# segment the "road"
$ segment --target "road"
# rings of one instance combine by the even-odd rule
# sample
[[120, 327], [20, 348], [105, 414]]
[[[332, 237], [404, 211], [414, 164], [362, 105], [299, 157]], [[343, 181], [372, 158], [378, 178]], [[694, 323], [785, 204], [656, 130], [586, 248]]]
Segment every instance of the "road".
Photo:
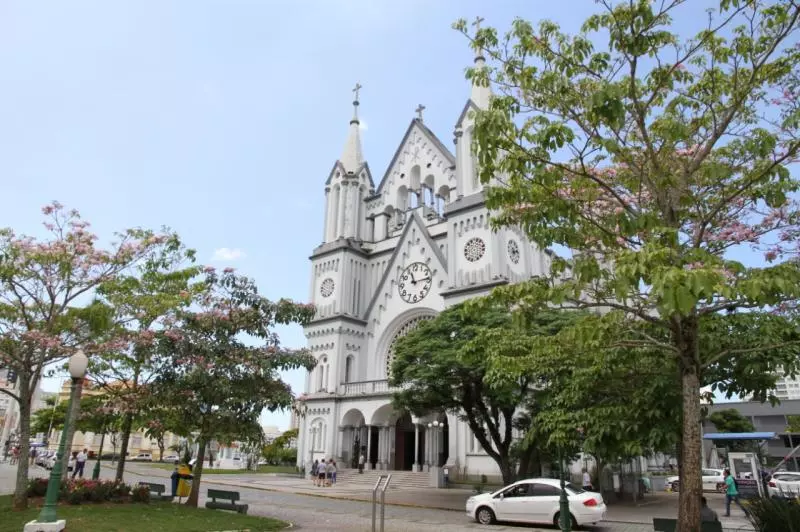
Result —
[[[213, 475], [207, 475], [202, 482], [204, 487], [216, 487], [222, 489], [234, 489], [241, 493], [241, 502], [249, 504], [249, 514], [273, 517], [291, 522], [296, 529], [327, 531], [371, 531], [371, 503], [330, 497], [246, 487], [251, 476], [263, 479], [268, 475], [241, 475], [241, 486], [215, 484]], [[418, 532], [453, 532], [467, 530], [487, 529], [470, 520], [463, 512], [428, 508], [415, 508], [386, 504], [385, 509], [385, 532], [413, 531]], [[125, 480], [130, 483], [145, 481], [165, 484], [169, 486], [168, 471], [155, 469], [139, 464], [131, 464], [125, 475]], [[652, 524], [614, 522], [587, 529], [596, 532], [652, 532]], [[15, 468], [0, 463], [0, 494], [13, 492]], [[547, 530], [553, 532], [553, 528], [535, 528], [510, 525], [492, 526], [491, 531], [525, 530], [530, 531]], [[114, 470], [108, 466], [101, 469], [101, 478], [113, 478]], [[36, 466], [30, 477], [45, 476], [48, 472]], [[726, 523], [726, 531], [753, 529], [734, 526]], [[230, 482], [233, 475], [224, 475], [221, 481]], [[91, 475], [90, 469], [87, 464], [87, 474]], [[263, 481], [259, 484], [268, 485], [268, 481]], [[201, 497], [201, 506], [206, 501]]]

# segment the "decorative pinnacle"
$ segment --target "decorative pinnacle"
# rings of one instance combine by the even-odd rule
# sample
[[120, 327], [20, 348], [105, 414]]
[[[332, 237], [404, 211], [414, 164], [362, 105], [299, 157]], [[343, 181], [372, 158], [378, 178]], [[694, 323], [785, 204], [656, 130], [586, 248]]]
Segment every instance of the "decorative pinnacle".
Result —
[[361, 84], [357, 82], [355, 86], [352, 91], [354, 94], [354, 98], [353, 102], [354, 110], [353, 119], [352, 117], [351, 123], [359, 123], [358, 117], [359, 95], [359, 90], [364, 87]]

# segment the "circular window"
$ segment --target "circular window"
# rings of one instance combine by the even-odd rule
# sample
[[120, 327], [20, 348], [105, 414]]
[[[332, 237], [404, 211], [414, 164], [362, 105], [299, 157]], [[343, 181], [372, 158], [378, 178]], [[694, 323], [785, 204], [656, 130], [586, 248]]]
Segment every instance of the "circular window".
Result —
[[467, 260], [471, 262], [475, 262], [482, 258], [485, 252], [486, 248], [485, 242], [481, 238], [475, 237], [467, 241], [464, 247], [464, 255]]
[[515, 240], [509, 240], [507, 244], [507, 249], [508, 255], [513, 264], [518, 264], [520, 260], [520, 250], [518, 245]]
[[418, 327], [423, 322], [433, 319], [436, 316], [430, 315], [424, 315], [413, 318], [404, 324], [395, 334], [392, 338], [387, 351], [385, 371], [388, 377], [391, 373], [391, 366], [393, 361], [396, 342], [403, 337]]
[[323, 297], [328, 297], [332, 295], [334, 291], [335, 285], [334, 281], [330, 278], [326, 278], [326, 279], [322, 281], [320, 288], [320, 292]]

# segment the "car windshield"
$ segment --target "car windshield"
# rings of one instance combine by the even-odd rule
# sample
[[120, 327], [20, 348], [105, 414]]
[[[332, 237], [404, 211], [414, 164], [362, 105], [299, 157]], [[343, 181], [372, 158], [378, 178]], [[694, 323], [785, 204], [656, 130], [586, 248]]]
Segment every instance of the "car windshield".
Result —
[[585, 490], [581, 487], [573, 483], [566, 483], [565, 488], [566, 486], [567, 490], [575, 494], [578, 494], [583, 493], [587, 490]]

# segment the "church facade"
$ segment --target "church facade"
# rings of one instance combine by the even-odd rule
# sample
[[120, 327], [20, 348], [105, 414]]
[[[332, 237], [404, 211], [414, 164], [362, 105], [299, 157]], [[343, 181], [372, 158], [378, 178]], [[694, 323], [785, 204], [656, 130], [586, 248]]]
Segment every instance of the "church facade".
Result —
[[455, 125], [455, 154], [424, 124], [421, 114], [410, 122], [391, 162], [376, 185], [362, 152], [359, 130], [357, 84], [353, 116], [342, 156], [333, 166], [325, 184], [326, 207], [323, 242], [311, 255], [311, 299], [318, 309], [316, 317], [305, 329], [309, 349], [317, 359], [317, 366], [306, 376], [304, 400], [305, 414], [299, 422], [298, 465], [307, 467], [311, 460], [335, 458], [340, 467], [355, 467], [360, 453], [365, 454], [367, 469], [427, 471], [445, 465], [464, 475], [499, 474], [494, 461], [483, 452], [467, 425], [450, 412], [431, 412], [420, 418], [393, 409], [388, 378], [395, 342], [425, 320], [466, 299], [487, 294], [493, 287], [530, 278], [549, 270], [548, 255], [532, 245], [520, 231], [506, 228], [493, 232], [471, 150], [472, 120], [470, 111], [488, 106], [490, 91], [475, 85]]

